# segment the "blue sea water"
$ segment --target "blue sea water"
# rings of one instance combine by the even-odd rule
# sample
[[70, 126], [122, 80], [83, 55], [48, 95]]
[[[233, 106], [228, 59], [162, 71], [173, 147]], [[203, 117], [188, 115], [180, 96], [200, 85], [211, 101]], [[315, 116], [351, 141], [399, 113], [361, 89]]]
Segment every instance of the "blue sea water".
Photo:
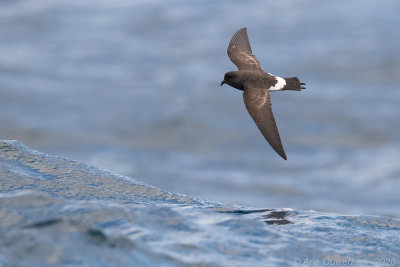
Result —
[[[165, 190], [228, 203], [261, 208], [268, 206], [353, 214], [369, 214], [399, 216], [400, 163], [400, 89], [399, 16], [400, 4], [394, 0], [382, 4], [375, 1], [249, 1], [132, 1], [20, 0], [22, 1], [0, 1], [0, 138], [16, 140], [45, 153], [66, 157], [132, 177]], [[297, 76], [307, 84], [308, 89], [301, 92], [275, 92], [272, 96], [272, 107], [289, 161], [284, 161], [272, 150], [261, 135], [245, 109], [240, 91], [219, 84], [225, 72], [236, 69], [226, 55], [227, 44], [234, 31], [246, 25], [253, 50], [266, 71], [286, 77]]]
[[252, 209], [203, 200], [164, 191], [131, 178], [95, 168], [79, 162], [49, 155], [33, 150], [16, 141], [0, 141], [0, 174], [1, 178], [0, 209], [0, 266], [226, 266], [291, 266], [348, 265], [352, 263], [356, 266], [398, 266], [400, 261], [400, 219], [382, 216], [346, 215], [288, 209]]
[[[129, 265], [133, 260], [140, 265], [293, 265], [299, 263], [323, 265], [323, 259], [355, 259], [367, 261], [371, 266], [395, 258], [398, 266], [398, 220], [400, 213], [400, 104], [399, 1], [394, 1], [227, 1], [169, 1], [20, 0], [0, 2], [0, 140], [18, 140], [22, 143], [2, 142], [0, 167], [1, 221], [0, 265], [44, 266], [54, 263], [68, 265]], [[266, 71], [285, 77], [298, 76], [309, 88], [300, 92], [276, 92], [272, 94], [272, 106], [288, 160], [284, 161], [269, 147], [248, 115], [243, 103], [241, 92], [219, 84], [225, 72], [236, 69], [225, 54], [229, 39], [236, 30], [247, 25], [253, 51]]]

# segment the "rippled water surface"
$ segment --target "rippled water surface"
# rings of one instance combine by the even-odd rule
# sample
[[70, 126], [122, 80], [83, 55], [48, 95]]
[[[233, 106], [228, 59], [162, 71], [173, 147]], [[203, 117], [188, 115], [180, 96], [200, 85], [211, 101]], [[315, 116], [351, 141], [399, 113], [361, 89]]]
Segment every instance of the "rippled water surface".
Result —
[[0, 141], [0, 174], [1, 178], [0, 209], [0, 266], [42, 266], [52, 264], [74, 266], [154, 266], [158, 265], [167, 266], [197, 265], [206, 266], [293, 266], [300, 265], [309, 260], [318, 260], [322, 263], [351, 261], [372, 266], [382, 259], [399, 263], [400, 248], [400, 220], [382, 216], [348, 216], [310, 211], [306, 212], [289, 209], [251, 209], [196, 199], [163, 191], [128, 177], [97, 169], [78, 162], [48, 155], [32, 150], [15, 141]]

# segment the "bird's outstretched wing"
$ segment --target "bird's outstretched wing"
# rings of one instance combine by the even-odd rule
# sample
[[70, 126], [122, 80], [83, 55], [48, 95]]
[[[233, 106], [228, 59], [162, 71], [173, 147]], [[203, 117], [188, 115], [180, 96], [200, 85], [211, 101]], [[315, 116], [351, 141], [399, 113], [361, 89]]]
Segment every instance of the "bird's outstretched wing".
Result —
[[279, 133], [274, 117], [271, 106], [270, 94], [263, 86], [251, 85], [252, 84], [245, 86], [243, 97], [246, 108], [264, 137], [272, 147], [282, 158], [286, 160], [287, 158], [282, 145]]
[[232, 62], [236, 65], [239, 70], [262, 70], [261, 64], [257, 59], [252, 53], [251, 47], [249, 41], [247, 33], [247, 28], [241, 28], [232, 37], [227, 50], [228, 55]]

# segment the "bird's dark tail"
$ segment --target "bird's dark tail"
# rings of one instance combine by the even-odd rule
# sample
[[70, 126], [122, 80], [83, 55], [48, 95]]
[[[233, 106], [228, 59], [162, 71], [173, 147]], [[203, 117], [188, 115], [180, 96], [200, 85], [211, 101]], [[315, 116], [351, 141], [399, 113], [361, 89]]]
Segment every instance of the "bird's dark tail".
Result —
[[305, 83], [301, 83], [297, 77], [290, 77], [288, 78], [284, 78], [286, 82], [286, 85], [281, 89], [284, 90], [288, 90], [301, 91], [303, 89], [307, 89], [304, 87]]

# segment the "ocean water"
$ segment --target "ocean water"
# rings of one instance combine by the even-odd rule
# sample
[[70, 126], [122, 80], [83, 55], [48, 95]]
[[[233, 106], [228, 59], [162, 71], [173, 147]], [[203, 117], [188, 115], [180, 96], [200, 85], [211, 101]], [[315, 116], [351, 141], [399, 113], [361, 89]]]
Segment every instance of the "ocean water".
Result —
[[[15, 140], [46, 153], [67, 157], [135, 178], [168, 191], [240, 205], [258, 207], [283, 207], [353, 214], [369, 214], [399, 216], [400, 162], [400, 89], [399, 16], [400, 4], [393, 0], [381, 4], [374, 1], [339, 1], [331, 2], [309, 1], [249, 1], [73, 1], [0, 1], [0, 138]], [[259, 132], [244, 107], [241, 92], [219, 84], [225, 72], [236, 69], [225, 53], [231, 35], [241, 26], [247, 26], [253, 50], [266, 71], [284, 76], [298, 76], [309, 88], [301, 92], [275, 92], [272, 96], [273, 109], [288, 158], [285, 162], [271, 149]]]
[[[374, 265], [398, 255], [398, 218], [400, 214], [400, 97], [399, 2], [394, 0], [382, 2], [372, 1], [209, 1], [135, 1], [20, 0], [0, 2], [0, 140], [17, 140], [21, 142], [3, 142], [1, 156], [1, 235], [0, 266], [17, 264], [41, 266], [54, 263], [69, 265], [123, 265], [134, 260], [143, 265], [254, 265], [262, 260], [265, 265], [292, 265], [315, 259], [321, 266], [324, 258], [365, 260]], [[308, 87], [302, 92], [274, 92], [271, 97], [273, 110], [288, 159], [284, 162], [266, 143], [245, 109], [241, 93], [227, 86], [219, 86], [225, 72], [236, 69], [225, 52], [232, 33], [243, 26], [247, 27], [253, 51], [266, 71], [284, 77], [298, 76]], [[79, 253], [88, 247], [87, 256]]]
[[131, 178], [95, 168], [79, 162], [49, 155], [33, 150], [16, 141], [0, 141], [0, 190], [0, 266], [226, 266], [315, 266], [324, 265], [383, 266], [399, 266], [400, 257], [400, 219], [382, 216], [346, 215], [289, 209], [252, 209], [192, 198], [188, 196], [166, 192]]

